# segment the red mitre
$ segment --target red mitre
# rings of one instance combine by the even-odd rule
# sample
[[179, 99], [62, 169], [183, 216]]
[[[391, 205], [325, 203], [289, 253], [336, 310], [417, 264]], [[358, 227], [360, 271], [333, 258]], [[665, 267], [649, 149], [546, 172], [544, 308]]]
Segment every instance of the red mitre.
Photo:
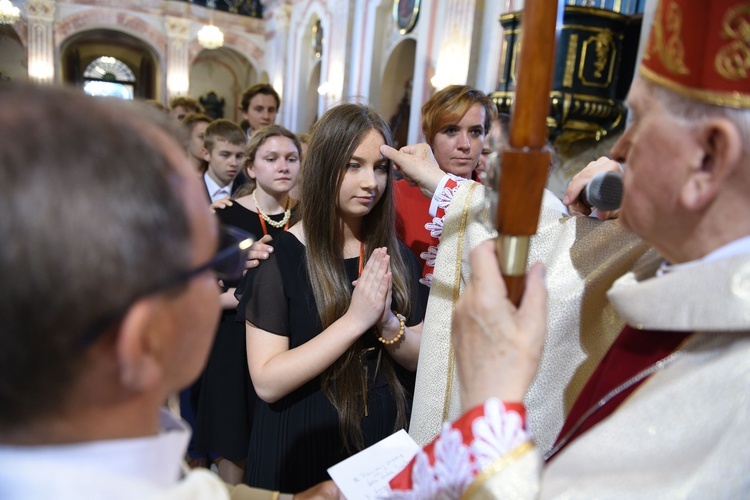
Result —
[[640, 69], [641, 76], [688, 98], [715, 105], [737, 108], [750, 108], [750, 0], [660, 0]]

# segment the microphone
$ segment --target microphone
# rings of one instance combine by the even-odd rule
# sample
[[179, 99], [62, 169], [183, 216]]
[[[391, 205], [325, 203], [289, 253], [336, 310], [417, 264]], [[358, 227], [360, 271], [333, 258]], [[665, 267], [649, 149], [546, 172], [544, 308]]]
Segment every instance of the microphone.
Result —
[[623, 186], [621, 174], [610, 171], [600, 173], [594, 176], [579, 195], [580, 201], [589, 208], [595, 208], [602, 211], [609, 211], [618, 209], [621, 204], [623, 192]]

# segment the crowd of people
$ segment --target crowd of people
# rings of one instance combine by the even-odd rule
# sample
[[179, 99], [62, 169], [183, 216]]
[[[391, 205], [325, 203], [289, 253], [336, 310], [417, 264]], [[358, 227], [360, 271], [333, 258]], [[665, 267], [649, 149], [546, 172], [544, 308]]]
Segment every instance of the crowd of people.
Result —
[[[546, 191], [536, 234], [531, 240], [526, 290], [519, 307], [508, 301], [486, 203], [492, 188], [477, 171], [493, 134], [493, 149], [506, 149], [507, 121], [482, 91], [454, 84], [435, 93], [422, 107], [423, 144], [394, 149], [388, 124], [378, 112], [364, 104], [342, 103], [326, 111], [303, 138], [275, 123], [281, 100], [270, 84], [253, 85], [242, 94], [242, 124], [207, 116], [196, 101], [182, 97], [171, 102], [168, 114], [142, 104], [92, 98], [72, 89], [4, 83], [0, 87], [0, 211], [0, 273], [3, 277], [0, 327], [0, 498], [339, 498], [326, 469], [404, 428], [423, 448], [390, 483], [392, 498], [741, 497], [750, 490], [747, 455], [750, 338], [748, 260], [750, 253], [750, 179], [750, 79], [725, 77], [733, 67], [706, 62], [722, 60], [722, 34], [718, 30], [679, 31], [724, 20], [745, 5], [738, 1], [662, 0], [645, 54], [627, 100], [632, 122], [607, 157], [591, 163], [572, 179], [562, 201]], [[620, 211], [591, 217], [578, 196], [594, 175], [604, 171], [623, 173], [624, 194]], [[663, 49], [665, 27], [673, 31], [677, 52]], [[179, 392], [179, 416], [164, 404]], [[670, 23], [678, 11], [683, 25]]]

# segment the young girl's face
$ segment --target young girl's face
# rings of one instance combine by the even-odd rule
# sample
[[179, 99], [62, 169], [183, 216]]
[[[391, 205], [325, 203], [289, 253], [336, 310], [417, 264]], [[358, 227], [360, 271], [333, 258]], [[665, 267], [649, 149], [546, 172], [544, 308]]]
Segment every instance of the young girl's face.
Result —
[[247, 168], [249, 176], [256, 180], [257, 187], [266, 193], [274, 196], [287, 194], [297, 181], [300, 165], [299, 153], [293, 141], [285, 136], [273, 136], [265, 140], [257, 149], [254, 160]]
[[338, 207], [340, 215], [345, 218], [359, 218], [368, 214], [381, 198], [387, 184], [389, 164], [386, 158], [381, 155], [379, 147], [385, 143], [383, 136], [375, 130], [370, 130], [364, 137], [347, 164], [345, 172], [339, 189], [338, 202]]

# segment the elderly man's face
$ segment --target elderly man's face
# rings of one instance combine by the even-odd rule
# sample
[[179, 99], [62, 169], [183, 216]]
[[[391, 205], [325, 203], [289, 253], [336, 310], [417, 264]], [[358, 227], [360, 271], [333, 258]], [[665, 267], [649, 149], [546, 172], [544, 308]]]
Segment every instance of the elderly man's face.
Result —
[[628, 100], [632, 123], [612, 150], [612, 157], [626, 164], [623, 180], [624, 193], [621, 211], [621, 223], [657, 248], [669, 248], [675, 233], [679, 229], [674, 225], [681, 214], [680, 203], [680, 191], [685, 182], [690, 165], [694, 165], [701, 154], [694, 129], [691, 124], [672, 116], [662, 102], [654, 97], [650, 87], [638, 77], [633, 83]]

